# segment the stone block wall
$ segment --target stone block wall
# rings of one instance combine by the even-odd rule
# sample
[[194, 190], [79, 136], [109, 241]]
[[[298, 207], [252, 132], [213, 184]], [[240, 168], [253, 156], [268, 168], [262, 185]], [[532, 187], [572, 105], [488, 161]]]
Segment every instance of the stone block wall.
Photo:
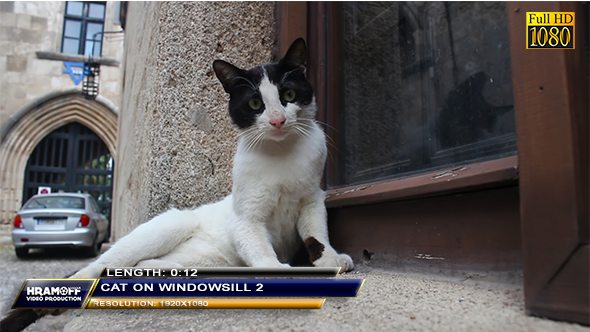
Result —
[[[65, 2], [61, 1], [7, 1], [0, 3], [0, 126], [6, 123], [8, 119], [26, 105], [35, 100], [52, 92], [76, 87], [81, 88], [82, 82], [76, 86], [69, 74], [62, 72], [65, 67], [63, 61], [38, 59], [36, 55], [37, 51], [52, 52], [60, 52], [65, 8]], [[122, 66], [116, 67], [101, 66], [100, 94], [115, 104], [120, 105], [122, 70]], [[124, 34], [104, 35], [102, 56], [122, 60]], [[107, 2], [105, 17], [105, 31], [121, 30], [120, 25], [115, 24], [115, 2]]]
[[123, 99], [119, 121], [113, 219], [113, 235], [117, 240], [137, 226], [169, 208], [193, 208], [202, 204], [218, 200], [230, 192], [232, 160], [237, 139], [227, 111], [228, 98], [214, 74], [211, 63], [216, 59], [223, 59], [245, 68], [271, 61], [274, 33], [273, 2], [129, 2], [125, 41], [125, 74]]

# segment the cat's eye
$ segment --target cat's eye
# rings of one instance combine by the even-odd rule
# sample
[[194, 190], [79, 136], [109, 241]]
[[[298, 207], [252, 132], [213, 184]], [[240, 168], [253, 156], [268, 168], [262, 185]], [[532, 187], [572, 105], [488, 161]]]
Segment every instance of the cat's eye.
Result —
[[252, 98], [249, 102], [248, 104], [253, 110], [257, 110], [261, 108], [262, 106], [262, 101], [260, 99], [256, 98]]
[[296, 95], [295, 91], [292, 89], [287, 89], [289, 90], [285, 90], [282, 95], [283, 100], [290, 102], [294, 100], [296, 96]]

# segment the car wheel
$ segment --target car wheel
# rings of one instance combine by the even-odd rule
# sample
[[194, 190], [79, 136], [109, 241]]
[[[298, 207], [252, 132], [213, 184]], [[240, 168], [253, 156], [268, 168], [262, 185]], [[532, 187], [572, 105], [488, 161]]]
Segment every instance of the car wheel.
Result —
[[93, 245], [84, 249], [84, 251], [86, 256], [91, 257], [96, 257], [100, 252], [100, 250], [102, 246], [102, 242], [98, 240], [98, 234], [94, 241]]
[[28, 257], [29, 249], [30, 248], [15, 248], [15, 252], [17, 257], [20, 258], [24, 258]]

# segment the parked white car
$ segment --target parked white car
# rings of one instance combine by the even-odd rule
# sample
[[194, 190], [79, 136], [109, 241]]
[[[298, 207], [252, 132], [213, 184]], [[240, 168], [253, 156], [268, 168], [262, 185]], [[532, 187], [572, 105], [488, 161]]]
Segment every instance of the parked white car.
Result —
[[95, 257], [99, 252], [103, 242], [108, 242], [110, 235], [110, 227], [108, 219], [100, 212], [96, 201], [90, 194], [66, 193], [55, 193], [53, 194], [42, 194], [31, 197], [23, 206], [15, 218], [12, 238], [16, 254], [20, 258], [26, 257], [30, 248], [57, 247], [81, 247], [88, 256]]

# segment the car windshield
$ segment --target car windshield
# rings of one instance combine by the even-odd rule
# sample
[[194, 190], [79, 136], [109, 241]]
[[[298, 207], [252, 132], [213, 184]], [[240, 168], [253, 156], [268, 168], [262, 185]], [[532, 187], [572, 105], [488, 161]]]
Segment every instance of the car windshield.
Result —
[[25, 209], [33, 209], [56, 208], [82, 209], [84, 209], [84, 198], [75, 197], [55, 196], [53, 197], [41, 197], [35, 198], [28, 202], [24, 208]]

